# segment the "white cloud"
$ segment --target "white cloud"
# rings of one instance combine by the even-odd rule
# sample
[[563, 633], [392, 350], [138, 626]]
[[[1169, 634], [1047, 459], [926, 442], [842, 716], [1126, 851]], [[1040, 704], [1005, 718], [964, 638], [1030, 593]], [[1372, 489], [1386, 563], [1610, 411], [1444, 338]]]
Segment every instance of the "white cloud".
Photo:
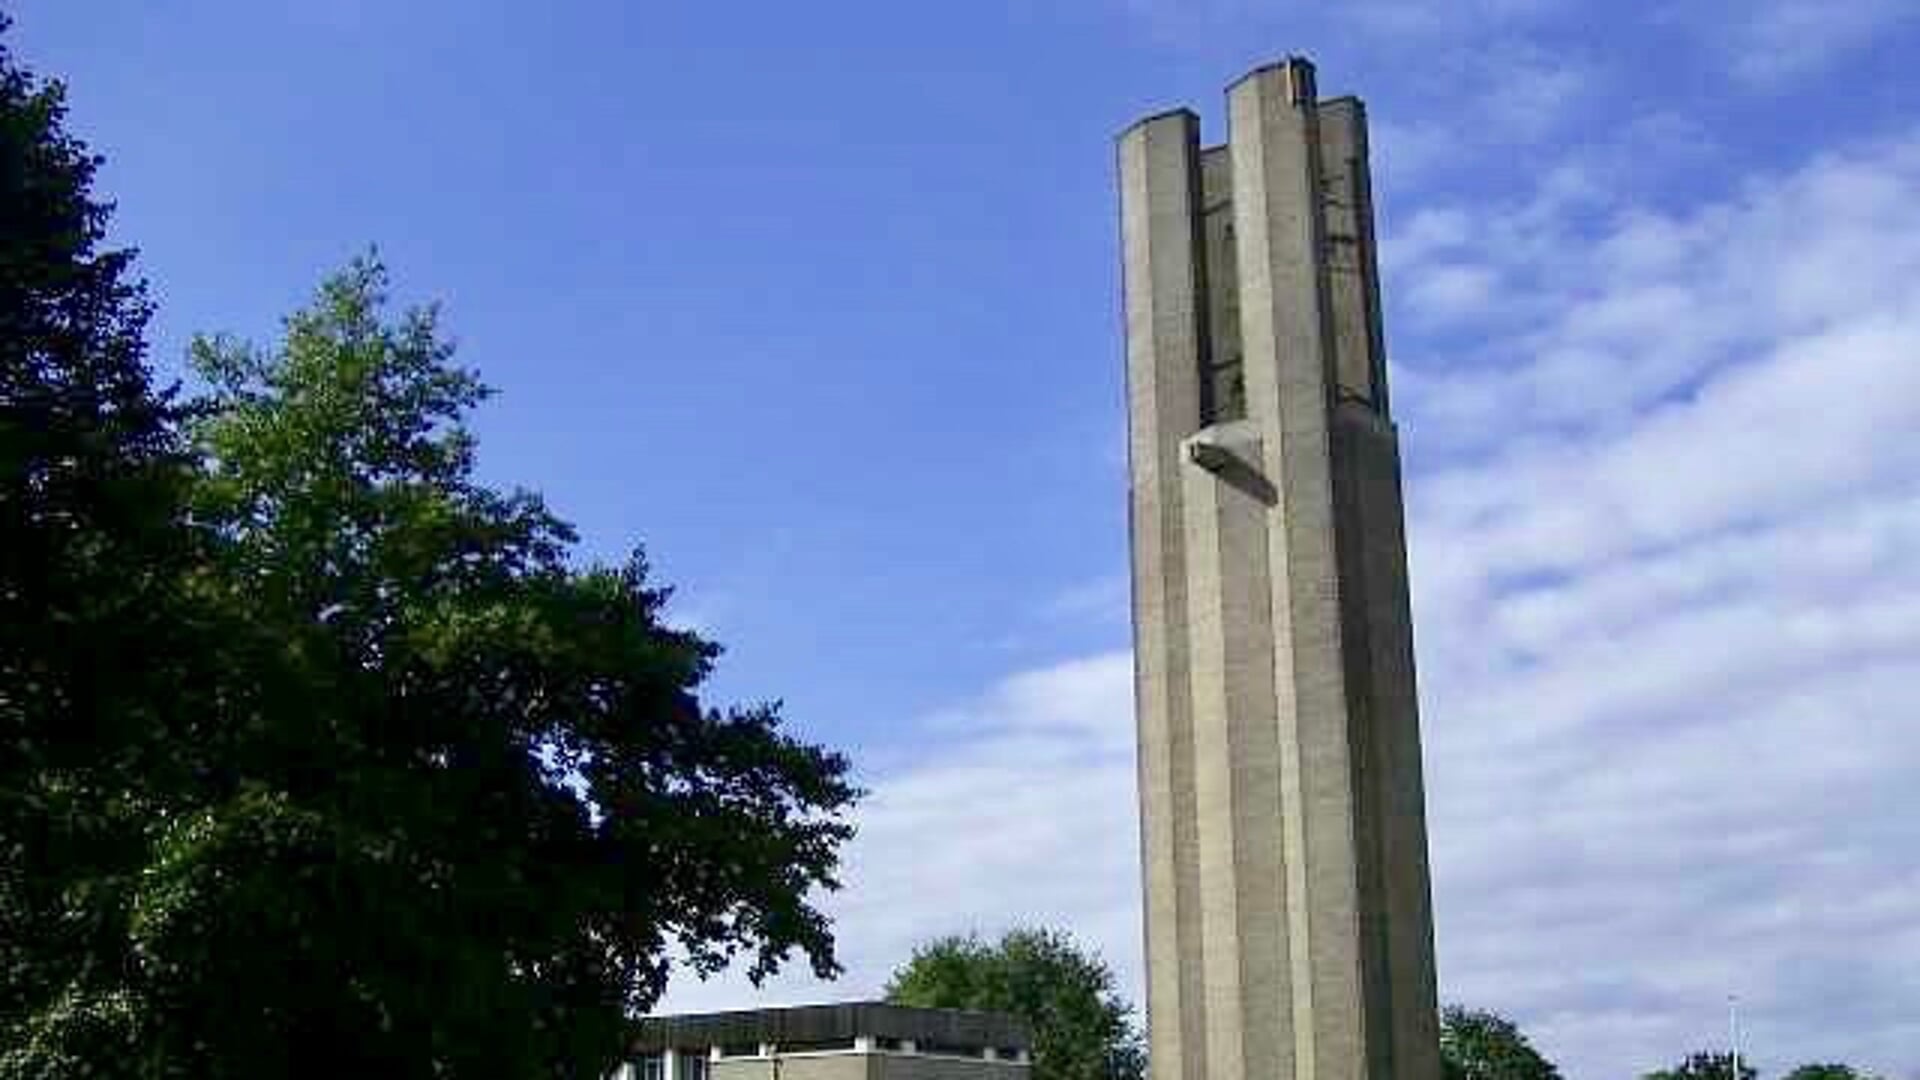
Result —
[[[1366, 47], [1421, 55], [1431, 70], [1450, 73], [1511, 67], [1515, 76], [1500, 85], [1511, 93], [1475, 99], [1490, 116], [1509, 106], [1552, 99], [1583, 81], [1580, 69], [1538, 60], [1514, 66], [1513, 42], [1543, 37], [1545, 30], [1579, 27], [1592, 33], [1597, 12], [1565, 0], [1356, 0], [1338, 5], [1290, 0], [1122, 0], [1115, 6], [1152, 38], [1166, 45], [1192, 47], [1228, 32], [1284, 29], [1295, 41], [1351, 38]], [[1624, 21], [1611, 35], [1629, 30], [1672, 38], [1669, 48], [1699, 49], [1721, 70], [1751, 87], [1779, 91], [1844, 59], [1920, 16], [1920, 8], [1910, 0], [1737, 0], [1733, 3], [1686, 0], [1611, 11], [1604, 17]]]
[[1375, 37], [1424, 44], [1440, 39], [1523, 26], [1566, 7], [1565, 0], [1455, 0], [1448, 2], [1433, 0], [1365, 0], [1343, 6], [1341, 13]]
[[[1831, 154], [1680, 213], [1614, 205], [1590, 168], [1553, 174], [1516, 206], [1419, 209], [1389, 241], [1389, 290], [1407, 298], [1444, 267], [1478, 266], [1499, 290], [1458, 289], [1450, 314], [1473, 332], [1471, 354], [1436, 345], [1395, 370], [1406, 444], [1443, 995], [1513, 1015], [1574, 1080], [1636, 1074], [1719, 1042], [1726, 993], [1739, 992], [1751, 1055], [1772, 1075], [1805, 1060], [1846, 1060], [1896, 1076], [1919, 1070], [1920, 812], [1912, 781], [1920, 762], [1920, 320], [1920, 135]], [[1067, 925], [1098, 945], [1137, 988], [1140, 964], [1129, 661], [1117, 652], [1015, 675], [919, 727], [876, 760], [838, 914], [850, 976], [839, 988], [784, 982], [768, 1000], [872, 994], [915, 942], [939, 933], [1027, 920]], [[746, 1003], [737, 985], [676, 987], [670, 1007]]]
[[1428, 266], [1409, 290], [1408, 306], [1420, 317], [1430, 322], [1443, 323], [1468, 319], [1484, 314], [1496, 301], [1500, 283], [1497, 273], [1485, 264], [1461, 263], [1440, 263]]
[[1730, 9], [1718, 9], [1711, 32], [1730, 47], [1729, 61], [1736, 75], [1753, 82], [1778, 85], [1791, 78], [1807, 75], [1834, 62], [1920, 12], [1910, 0], [1848, 0], [1838, 3], [1821, 0], [1748, 0]]
[[1403, 123], [1377, 119], [1370, 119], [1369, 144], [1372, 171], [1377, 188], [1396, 190], [1413, 185], [1419, 178], [1447, 162], [1452, 143], [1449, 133], [1432, 124]]
[[1406, 223], [1382, 238], [1380, 260], [1383, 272], [1393, 275], [1407, 268], [1420, 266], [1469, 248], [1474, 239], [1475, 220], [1461, 208], [1424, 208], [1412, 214]]
[[1516, 168], [1531, 168], [1529, 149], [1559, 141], [1606, 90], [1612, 80], [1603, 68], [1568, 52], [1548, 53], [1522, 39], [1498, 37], [1466, 47], [1420, 46], [1417, 59], [1397, 71], [1395, 80], [1383, 81], [1378, 96], [1370, 95], [1377, 149], [1374, 162], [1381, 189], [1406, 191], [1448, 170], [1473, 169], [1495, 159], [1510, 159]]
[[1466, 70], [1466, 78], [1482, 84], [1485, 94], [1470, 121], [1478, 128], [1491, 131], [1498, 138], [1514, 142], [1534, 142], [1552, 133], [1584, 96], [1593, 90], [1598, 77], [1594, 70], [1563, 53], [1550, 55], [1537, 50], [1512, 47], [1474, 52], [1474, 61]]
[[[1920, 177], [1920, 140], [1909, 139], [1823, 159], [1771, 184], [1754, 184], [1731, 200], [1683, 218], [1609, 206], [1596, 194], [1603, 185], [1560, 174], [1540, 193], [1519, 205], [1425, 210], [1410, 221], [1409, 238], [1388, 236], [1388, 296], [1416, 303], [1428, 276], [1455, 274], [1463, 244], [1437, 249], [1428, 238], [1436, 215], [1473, 239], [1472, 251], [1514, 285], [1494, 304], [1452, 313], [1481, 316], [1482, 348], [1473, 356], [1449, 357], [1446, 379], [1426, 379], [1438, 369], [1418, 356], [1406, 362], [1417, 390], [1400, 394], [1423, 438], [1448, 449], [1513, 441], [1513, 417], [1543, 432], [1620, 424], [1652, 403], [1692, 391], [1719, 366], [1768, 350], [1805, 369], [1820, 364], [1808, 350], [1860, 347], [1844, 336], [1904, 332], [1895, 322], [1912, 319], [1914, 283], [1920, 276], [1920, 237], [1902, 232], [1916, 217], [1907, 201]], [[1877, 351], [1859, 363], [1837, 363], [1829, 393], [1878, 377], [1906, 377]], [[1580, 226], [1580, 218], [1611, 214], [1613, 223], [1597, 237]], [[1784, 370], [1757, 378], [1787, 378]]]
[[715, 590], [700, 598], [688, 599], [678, 589], [665, 610], [663, 622], [668, 628], [706, 636], [715, 635], [720, 621], [732, 605], [730, 595]]
[[1065, 927], [1104, 950], [1128, 986], [1138, 985], [1139, 917], [1130, 655], [1120, 651], [1011, 675], [974, 701], [926, 719], [915, 733], [872, 757], [871, 794], [859, 812], [860, 831], [849, 852], [845, 892], [829, 898], [847, 975], [830, 986], [801, 976], [782, 976], [759, 993], [735, 979], [676, 982], [662, 1009], [687, 1010], [876, 996], [890, 973], [919, 943], [943, 934], [976, 930], [991, 933], [1021, 922]]
[[[1374, 38], [1426, 43], [1434, 39], [1524, 25], [1568, 7], [1566, 0], [1354, 0], [1337, 8], [1338, 17]], [[1277, 0], [1122, 0], [1121, 7], [1130, 15], [1161, 29], [1183, 24], [1191, 29], [1211, 29], [1224, 22], [1287, 21], [1297, 24], [1327, 11], [1325, 4]]]
[[[1920, 730], [1910, 722], [1920, 661], [1920, 444], [1920, 173], [1920, 137], [1830, 155], [1682, 215], [1606, 208], [1597, 234], [1572, 215], [1494, 208], [1456, 221], [1519, 294], [1484, 316], [1481, 354], [1421, 357], [1396, 395], [1418, 467], [1410, 486], [1443, 984], [1450, 996], [1512, 1012], [1575, 1077], [1642, 1071], [1713, 1040], [1725, 993], [1742, 993], [1759, 1062], [1775, 1070], [1809, 1059], [1848, 1059], [1892, 1072], [1917, 1065], [1913, 1024], [1879, 1003], [1900, 1000], [1920, 956], [1920, 870], [1904, 857], [1920, 840], [1908, 778], [1920, 763]], [[1455, 256], [1421, 225], [1390, 272], [1411, 283]]]
[[1129, 618], [1130, 582], [1126, 575], [1116, 573], [1101, 576], [1064, 589], [1048, 600], [1042, 614], [1052, 620], [1075, 620], [1099, 624], [1125, 625]]

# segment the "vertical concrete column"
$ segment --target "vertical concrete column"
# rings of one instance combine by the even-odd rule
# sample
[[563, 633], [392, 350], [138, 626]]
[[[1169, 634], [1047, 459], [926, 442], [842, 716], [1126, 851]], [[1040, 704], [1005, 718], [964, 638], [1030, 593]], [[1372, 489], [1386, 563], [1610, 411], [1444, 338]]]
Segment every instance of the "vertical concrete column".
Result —
[[1201, 948], [1189, 665], [1186, 626], [1186, 565], [1180, 481], [1180, 441], [1200, 426], [1200, 372], [1203, 355], [1202, 276], [1198, 222], [1198, 119], [1189, 111], [1152, 117], [1123, 132], [1119, 146], [1130, 463], [1135, 676], [1145, 895], [1150, 1055], [1156, 1080], [1199, 1080], [1209, 1075], [1204, 1046], [1204, 973], [1197, 961]]
[[1353, 771], [1361, 912], [1359, 935], [1370, 1024], [1370, 1054], [1374, 1076], [1431, 1077], [1439, 1075], [1437, 1010], [1424, 795], [1397, 441], [1390, 421], [1363, 402], [1348, 400], [1336, 407], [1334, 418], [1335, 486], [1341, 521], [1340, 547], [1345, 660], [1355, 752]]
[[1183, 500], [1188, 521], [1189, 615], [1201, 887], [1209, 1080], [1244, 1080], [1293, 1074], [1293, 1045], [1284, 1026], [1274, 1020], [1291, 1012], [1280, 780], [1270, 601], [1268, 515], [1275, 493], [1263, 476], [1263, 444], [1252, 422], [1235, 421], [1204, 428], [1189, 441]]
[[1362, 975], [1368, 1022], [1368, 1062], [1371, 1076], [1428, 1077], [1439, 1076], [1437, 1003], [1424, 797], [1399, 452], [1390, 407], [1380, 300], [1365, 110], [1359, 101], [1348, 98], [1324, 103], [1320, 109], [1329, 287], [1339, 389], [1333, 412], [1332, 459], [1338, 523], [1344, 662], [1352, 736]]
[[1291, 1013], [1297, 1078], [1356, 1080], [1364, 1075], [1364, 1008], [1359, 985], [1350, 747], [1343, 673], [1329, 439], [1328, 300], [1322, 263], [1321, 177], [1313, 67], [1298, 60], [1257, 70], [1229, 88], [1229, 105], [1249, 419], [1260, 428], [1265, 448], [1265, 474], [1278, 490], [1269, 531], [1279, 749], [1286, 854], [1287, 922], [1293, 991]]
[[1383, 414], [1387, 411], [1385, 365], [1381, 323], [1366, 122], [1363, 103], [1348, 97], [1324, 102], [1317, 108], [1320, 144], [1321, 190], [1324, 228], [1323, 247], [1331, 329], [1329, 337], [1331, 364], [1339, 399], [1364, 401]]

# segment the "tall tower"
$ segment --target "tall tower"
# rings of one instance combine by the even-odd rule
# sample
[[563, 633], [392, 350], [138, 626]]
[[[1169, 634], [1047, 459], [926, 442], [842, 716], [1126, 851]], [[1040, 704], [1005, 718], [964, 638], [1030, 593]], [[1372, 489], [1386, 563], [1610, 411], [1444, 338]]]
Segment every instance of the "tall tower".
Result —
[[1120, 136], [1136, 673], [1146, 904], [1151, 1059], [1156, 1080], [1431, 1080], [1439, 1076], [1431, 912], [1398, 451], [1386, 388], [1364, 109], [1354, 98], [1317, 101], [1312, 64], [1293, 59], [1253, 71], [1229, 88], [1229, 141], [1202, 149], [1197, 116], [1184, 110], [1143, 119]]

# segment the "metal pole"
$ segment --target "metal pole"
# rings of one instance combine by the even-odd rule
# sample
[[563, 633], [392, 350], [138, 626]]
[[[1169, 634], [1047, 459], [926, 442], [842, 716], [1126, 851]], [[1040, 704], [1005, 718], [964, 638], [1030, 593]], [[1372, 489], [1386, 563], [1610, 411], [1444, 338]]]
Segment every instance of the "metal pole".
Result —
[[1732, 1065], [1730, 1080], [1741, 1080], [1739, 1038], [1739, 1032], [1737, 1014], [1737, 995], [1729, 995], [1729, 1024]]

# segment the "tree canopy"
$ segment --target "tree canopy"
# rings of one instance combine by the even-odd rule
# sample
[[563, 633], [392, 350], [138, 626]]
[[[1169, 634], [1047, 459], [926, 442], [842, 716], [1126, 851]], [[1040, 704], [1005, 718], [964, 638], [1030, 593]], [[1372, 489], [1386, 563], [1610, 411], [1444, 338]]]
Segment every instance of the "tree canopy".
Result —
[[195, 547], [179, 513], [185, 474], [176, 409], [147, 373], [144, 332], [152, 309], [144, 285], [132, 273], [133, 252], [106, 245], [111, 207], [90, 194], [99, 159], [65, 130], [65, 88], [18, 67], [3, 41], [8, 20], [0, 14], [0, 1075], [47, 1076], [76, 1072], [76, 1054], [125, 1052], [134, 1033], [120, 975], [132, 961], [123, 918], [151, 830], [172, 804], [165, 792], [178, 785], [205, 672], [199, 624], [180, 601]]
[[1491, 1012], [1449, 1006], [1441, 1011], [1441, 1051], [1443, 1070], [1449, 1080], [1560, 1080], [1558, 1068], [1536, 1051], [1514, 1022]]
[[667, 596], [639, 551], [615, 566], [580, 562], [572, 529], [534, 494], [479, 482], [469, 416], [488, 391], [456, 363], [433, 308], [391, 312], [385, 268], [368, 256], [328, 279], [270, 347], [203, 337], [191, 355], [209, 393], [184, 407], [153, 384], [144, 360], [149, 304], [128, 252], [104, 247], [110, 208], [90, 193], [97, 159], [65, 131], [61, 91], [0, 56], [0, 770], [0, 1077], [338, 1075], [599, 1075], [620, 1050], [625, 1016], [658, 1000], [673, 953], [704, 973], [736, 960], [758, 979], [799, 955], [822, 976], [837, 971], [829, 925], [809, 899], [834, 881], [854, 792], [844, 757], [789, 735], [774, 704], [716, 707], [700, 697], [719, 647], [663, 621]]
[[887, 1000], [906, 1005], [1003, 1011], [1026, 1019], [1034, 1039], [1032, 1071], [1033, 1080], [1137, 1080], [1145, 1074], [1145, 1052], [1128, 1003], [1115, 989], [1113, 973], [1101, 958], [1076, 944], [1067, 933], [1051, 929], [1017, 928], [990, 943], [976, 936], [948, 936], [921, 946], [893, 976], [886, 989]]
[[1646, 1074], [1642, 1080], [1754, 1080], [1759, 1073], [1743, 1059], [1739, 1062], [1738, 1078], [1734, 1074], [1734, 1056], [1730, 1053], [1703, 1051], [1692, 1054], [1672, 1068]]
[[1873, 1075], [1858, 1070], [1848, 1065], [1836, 1063], [1808, 1063], [1797, 1067], [1786, 1075], [1786, 1080], [1878, 1080]]
[[[670, 946], [708, 972], [743, 952], [756, 979], [797, 948], [823, 976], [837, 971], [825, 918], [806, 902], [809, 889], [833, 885], [838, 846], [851, 832], [838, 815], [853, 799], [844, 759], [786, 736], [774, 706], [709, 709], [696, 697], [718, 648], [661, 622], [666, 599], [638, 552], [621, 567], [571, 565], [574, 532], [530, 492], [499, 492], [473, 480], [474, 442], [464, 420], [486, 393], [474, 374], [455, 365], [431, 307], [388, 319], [385, 270], [366, 258], [327, 281], [271, 350], [215, 338], [195, 341], [194, 363], [214, 390], [192, 435], [201, 461], [190, 509], [219, 541], [209, 599], [269, 632], [244, 635], [240, 667], [263, 675], [240, 708], [255, 718], [228, 757], [240, 770], [160, 853], [166, 893], [136, 913], [136, 926], [181, 957], [183, 1015], [211, 1015], [226, 986], [259, 984], [283, 1035], [327, 1035], [331, 1026], [392, 1032], [380, 1053], [404, 1061], [521, 1062], [542, 1068], [605, 1057], [617, 1044], [623, 1014], [648, 1008], [664, 988]], [[233, 1029], [222, 1020], [191, 1038], [213, 1044]], [[239, 933], [282, 949], [236, 949]], [[299, 986], [290, 1000], [277, 1000], [267, 986]]]

